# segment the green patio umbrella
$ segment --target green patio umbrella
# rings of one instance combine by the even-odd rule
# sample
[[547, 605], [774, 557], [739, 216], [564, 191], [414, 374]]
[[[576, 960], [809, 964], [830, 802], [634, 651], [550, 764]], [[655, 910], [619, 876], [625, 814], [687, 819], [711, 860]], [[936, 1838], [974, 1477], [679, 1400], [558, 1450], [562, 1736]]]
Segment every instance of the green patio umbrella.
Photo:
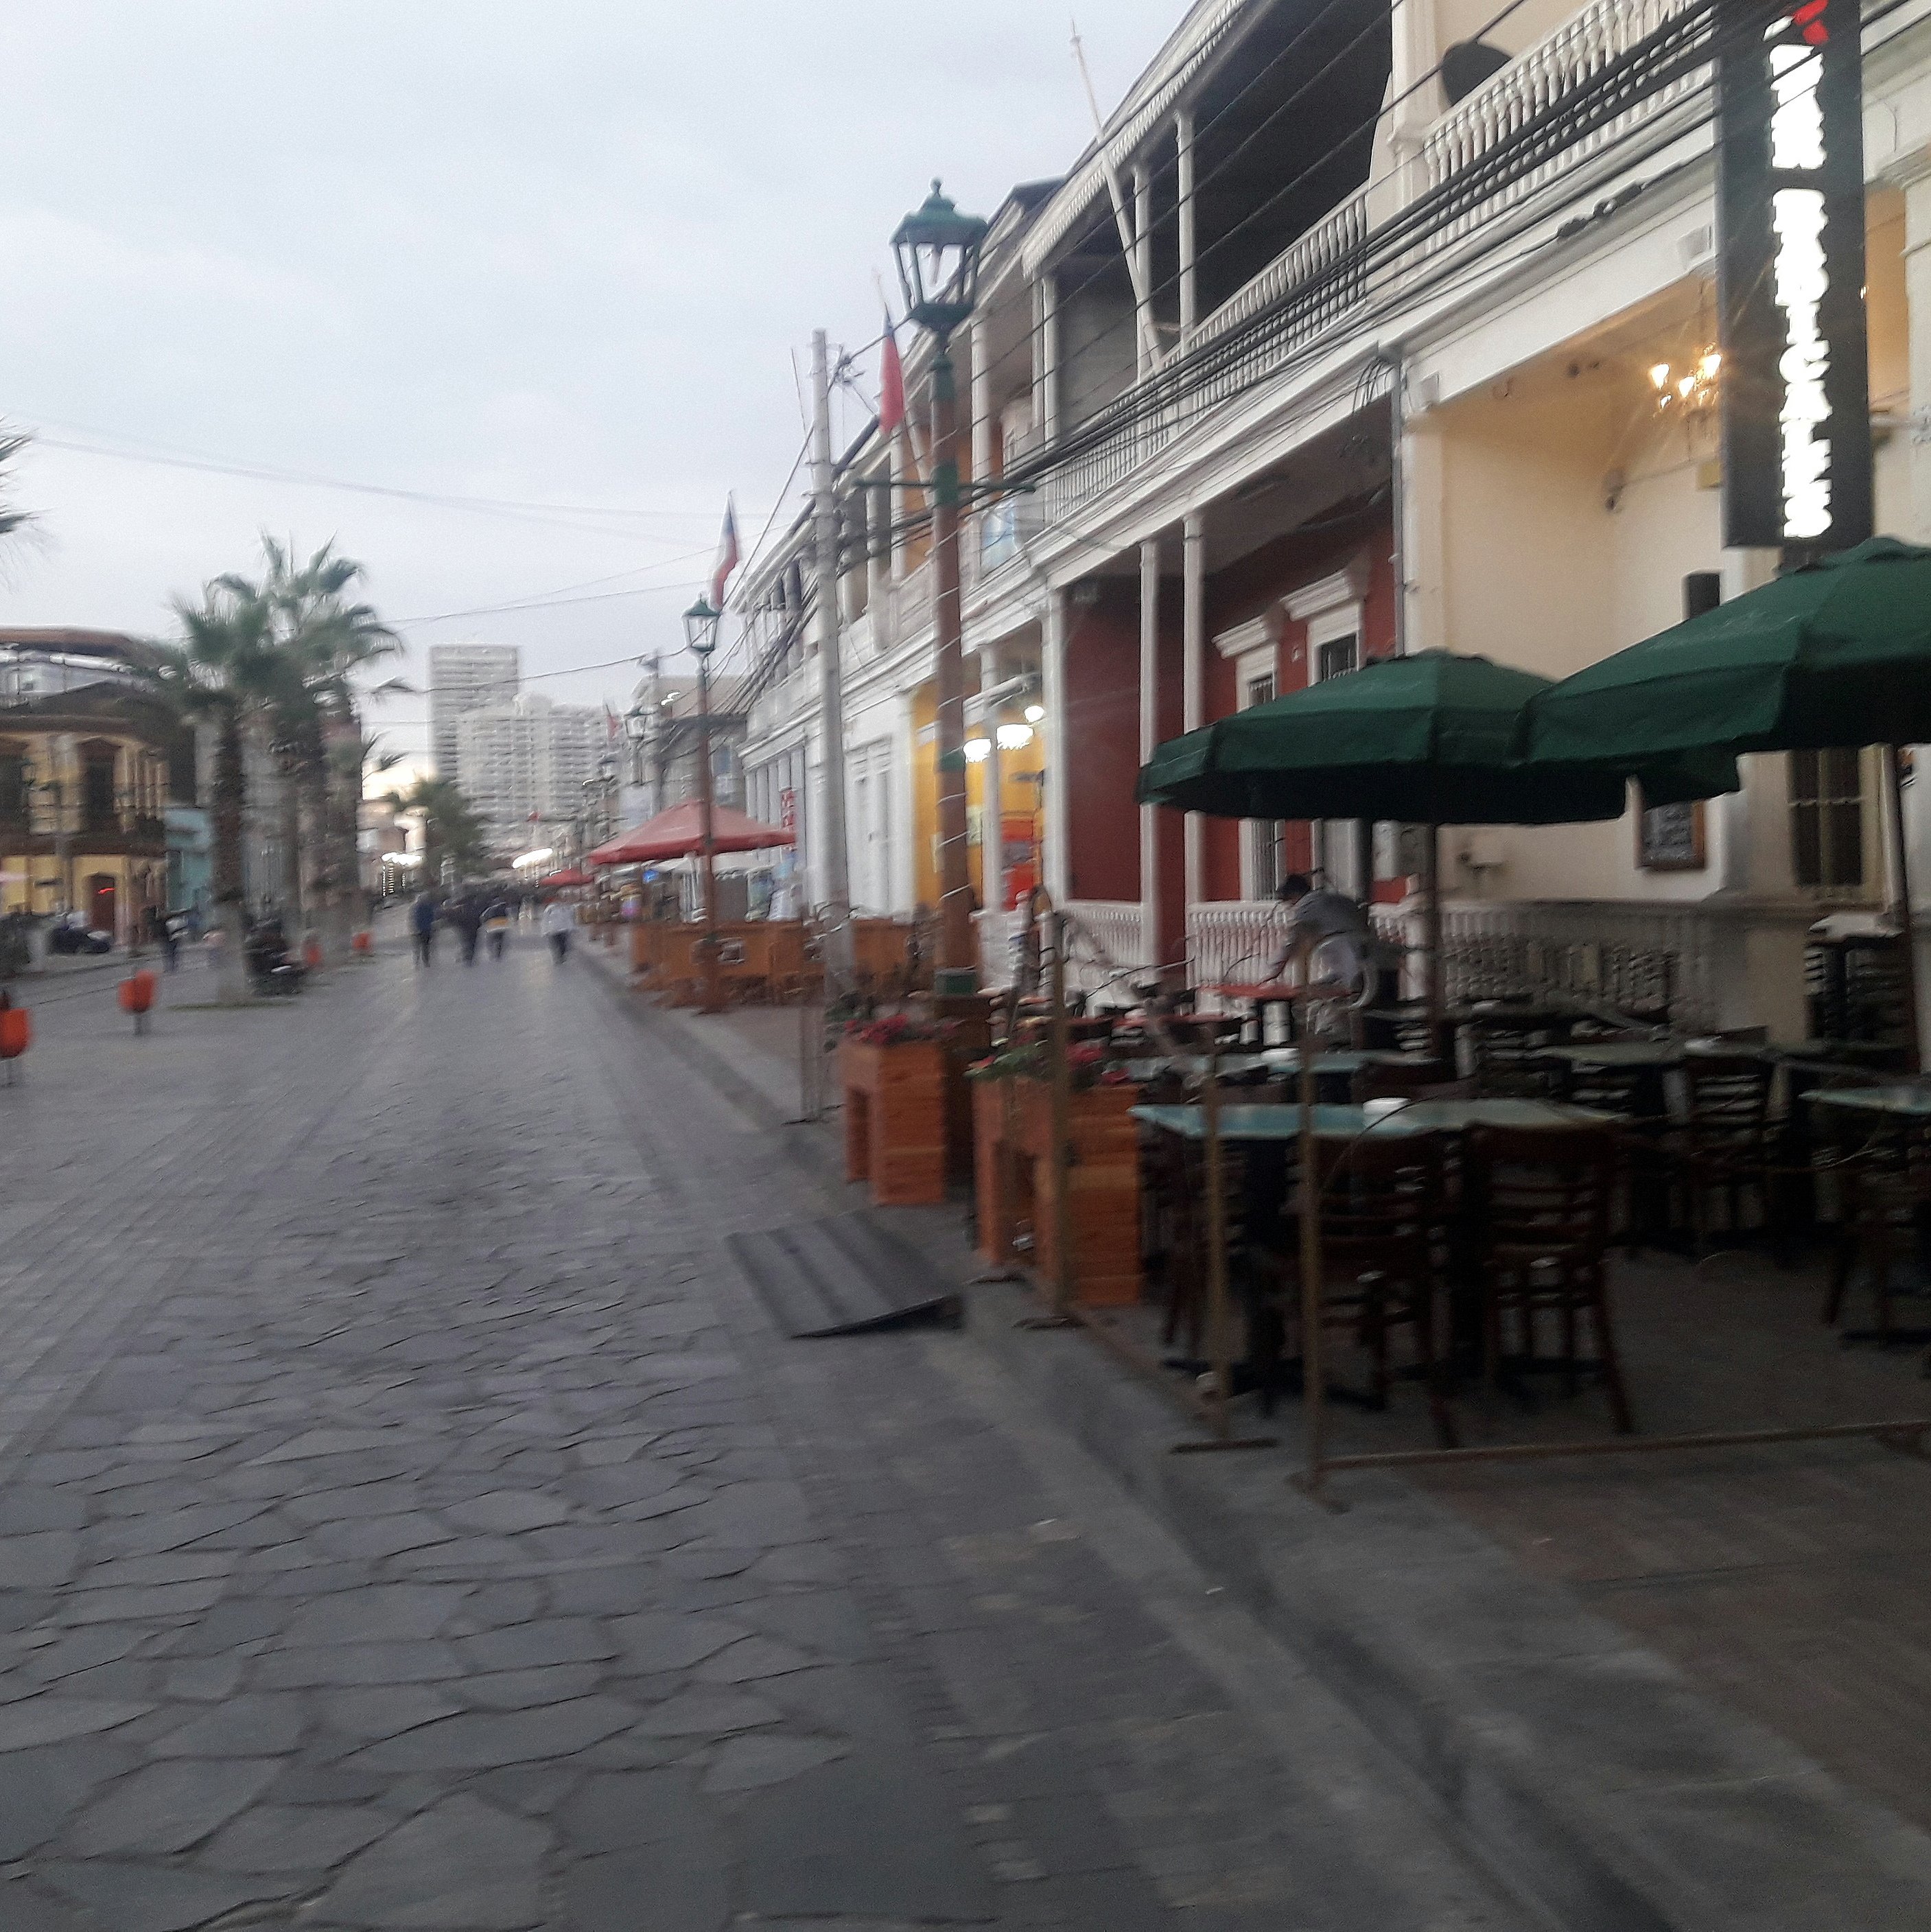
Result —
[[1439, 1024], [1441, 1000], [1439, 902], [1433, 830], [1444, 824], [1546, 824], [1615, 819], [1625, 811], [1628, 778], [1639, 776], [1651, 803], [1677, 802], [1738, 788], [1735, 760], [1719, 752], [1625, 762], [1590, 752], [1573, 760], [1525, 767], [1519, 756], [1526, 706], [1554, 688], [1551, 681], [1483, 657], [1432, 650], [1383, 659], [1237, 713], [1159, 746], [1138, 776], [1138, 800], [1219, 816], [1272, 819], [1355, 818], [1424, 824], [1431, 828], [1425, 890], [1429, 946], [1431, 1018]]
[[1877, 537], [1841, 554], [1805, 566], [1594, 664], [1529, 702], [1524, 746], [1531, 771], [1545, 760], [1560, 771], [1577, 758], [1645, 760], [1664, 756], [1885, 746], [1898, 866], [1912, 1058], [1918, 1061], [1915, 968], [1894, 747], [1931, 740], [1931, 550]]
[[[1571, 761], [1525, 767], [1518, 755], [1525, 706], [1553, 688], [1552, 680], [1478, 656], [1431, 650], [1378, 661], [1233, 715], [1159, 746], [1138, 776], [1138, 801], [1222, 816], [1276, 819], [1362, 818], [1429, 824], [1550, 824], [1616, 818], [1623, 814], [1633, 765], [1587, 753]], [[1738, 787], [1734, 760], [1721, 756], [1658, 758], [1640, 773], [1653, 804], [1704, 797]]]

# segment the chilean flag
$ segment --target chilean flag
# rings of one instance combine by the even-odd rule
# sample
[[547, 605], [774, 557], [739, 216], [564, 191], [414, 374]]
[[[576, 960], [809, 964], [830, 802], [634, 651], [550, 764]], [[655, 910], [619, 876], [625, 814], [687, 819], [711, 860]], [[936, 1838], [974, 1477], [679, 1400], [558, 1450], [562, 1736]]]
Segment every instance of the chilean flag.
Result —
[[727, 499], [727, 506], [716, 563], [710, 586], [709, 600], [714, 608], [722, 610], [727, 580], [741, 560], [733, 499]]
[[886, 319], [880, 369], [880, 398], [878, 416], [878, 430], [881, 437], [889, 437], [904, 425], [907, 414], [903, 368], [893, 327], [888, 314]]

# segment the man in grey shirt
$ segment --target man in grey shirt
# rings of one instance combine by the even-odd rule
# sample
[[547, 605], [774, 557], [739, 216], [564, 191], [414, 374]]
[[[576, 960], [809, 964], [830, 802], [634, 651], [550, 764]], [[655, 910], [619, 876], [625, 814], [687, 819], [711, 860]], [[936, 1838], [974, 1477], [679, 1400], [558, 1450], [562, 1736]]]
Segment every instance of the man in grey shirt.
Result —
[[1283, 881], [1276, 896], [1288, 912], [1288, 934], [1265, 976], [1267, 980], [1281, 979], [1305, 942], [1311, 944], [1310, 979], [1312, 982], [1363, 985], [1375, 957], [1375, 938], [1366, 908], [1348, 895], [1331, 889], [1314, 890], [1307, 876], [1293, 873]]

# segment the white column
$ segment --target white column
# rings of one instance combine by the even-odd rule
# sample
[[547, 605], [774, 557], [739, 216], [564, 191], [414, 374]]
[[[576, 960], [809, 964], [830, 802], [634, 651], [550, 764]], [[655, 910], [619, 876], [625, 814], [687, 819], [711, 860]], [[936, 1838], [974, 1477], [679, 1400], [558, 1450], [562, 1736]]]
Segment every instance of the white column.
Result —
[[1152, 304], [1153, 235], [1150, 174], [1144, 163], [1135, 162], [1132, 172], [1135, 297], [1138, 318], [1136, 329], [1136, 365], [1138, 376], [1143, 380], [1151, 372], [1153, 364], [1154, 325]]
[[[1909, 344], [1910, 408], [1914, 414], [1931, 407], [1931, 148], [1886, 170], [1888, 176], [1903, 187], [1906, 217], [1904, 256]], [[1923, 543], [1931, 533], [1931, 443], [1914, 430], [1910, 438], [1913, 527], [1909, 533], [1912, 540]]]
[[1039, 367], [1036, 374], [1035, 416], [1045, 440], [1049, 442], [1058, 436], [1060, 428], [1060, 335], [1057, 278], [1054, 270], [1042, 270], [1036, 285], [1039, 293]]
[[[1191, 732], [1204, 724], [1206, 625], [1205, 609], [1205, 518], [1203, 512], [1187, 512], [1183, 523], [1183, 729]], [[1203, 899], [1204, 884], [1204, 830], [1199, 814], [1189, 813], [1185, 824], [1185, 889], [1189, 912]]]
[[1045, 819], [1042, 878], [1055, 904], [1064, 904], [1069, 895], [1069, 740], [1066, 665], [1069, 616], [1066, 592], [1049, 587], [1042, 621], [1042, 704], [1045, 713]]
[[992, 463], [991, 358], [989, 351], [988, 323], [982, 311], [974, 319], [969, 338], [971, 440], [970, 450], [971, 482], [980, 484], [990, 478]]
[[[1150, 760], [1158, 743], [1159, 653], [1159, 604], [1160, 580], [1160, 544], [1157, 537], [1142, 541], [1140, 552], [1139, 756], [1142, 766]], [[1159, 807], [1142, 806], [1139, 811], [1139, 856], [1142, 963], [1152, 967], [1162, 963], [1159, 864]]]
[[[867, 603], [873, 627], [873, 648], [878, 650], [885, 641], [880, 628], [884, 620], [880, 597], [890, 573], [889, 540], [881, 542], [882, 533], [889, 530], [892, 518], [892, 496], [889, 490], [868, 488], [862, 490], [867, 532]], [[883, 475], [888, 479], [892, 473], [889, 458]]]
[[890, 532], [887, 574], [894, 585], [901, 581], [905, 574], [905, 538], [902, 526], [909, 500], [909, 494], [899, 486], [909, 473], [907, 464], [907, 432], [903, 427], [892, 437], [889, 460], [889, 476], [893, 487], [886, 493], [891, 511], [886, 527]]
[[[1390, 97], [1398, 103], [1389, 123], [1389, 147], [1399, 171], [1391, 184], [1396, 206], [1414, 201], [1423, 187], [1417, 157], [1440, 106], [1441, 96], [1432, 78], [1439, 59], [1435, 0], [1396, 0], [1393, 10]], [[1381, 209], [1371, 211], [1371, 218], [1381, 218]]]
[[1183, 110], [1176, 116], [1177, 182], [1180, 316], [1182, 348], [1189, 346], [1198, 321], [1195, 204], [1195, 122], [1191, 110]]

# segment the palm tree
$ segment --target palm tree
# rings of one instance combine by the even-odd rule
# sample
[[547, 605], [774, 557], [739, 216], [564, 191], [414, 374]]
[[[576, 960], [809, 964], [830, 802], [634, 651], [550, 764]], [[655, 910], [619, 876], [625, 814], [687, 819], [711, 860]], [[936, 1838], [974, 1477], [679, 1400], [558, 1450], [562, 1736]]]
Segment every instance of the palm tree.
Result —
[[156, 682], [187, 716], [211, 724], [215, 736], [211, 802], [212, 892], [220, 943], [217, 999], [225, 1004], [241, 1004], [248, 998], [244, 956], [243, 823], [247, 796], [244, 739], [250, 724], [286, 696], [286, 664], [275, 640], [271, 613], [258, 597], [242, 596], [218, 580], [205, 586], [199, 605], [176, 598], [173, 608], [183, 632], [183, 644], [162, 650]]
[[293, 547], [263, 534], [264, 573], [259, 584], [235, 574], [217, 580], [232, 595], [258, 600], [269, 610], [277, 643], [288, 661], [288, 686], [276, 710], [277, 742], [290, 784], [286, 802], [291, 911], [319, 916], [332, 948], [346, 946], [359, 875], [357, 832], [363, 753], [355, 674], [400, 652], [402, 640], [370, 605], [351, 595], [366, 574], [360, 562], [337, 554], [332, 539], [298, 565]]
[[[14, 460], [29, 446], [31, 437], [22, 432], [0, 429], [0, 487], [3, 487]], [[0, 496], [0, 539], [15, 535], [33, 520], [31, 513], [16, 507]]]
[[388, 800], [399, 812], [418, 816], [423, 826], [424, 884], [433, 887], [440, 881], [443, 860], [448, 860], [459, 877], [480, 868], [487, 856], [484, 831], [464, 794], [454, 781], [422, 776], [406, 795], [391, 794]]

